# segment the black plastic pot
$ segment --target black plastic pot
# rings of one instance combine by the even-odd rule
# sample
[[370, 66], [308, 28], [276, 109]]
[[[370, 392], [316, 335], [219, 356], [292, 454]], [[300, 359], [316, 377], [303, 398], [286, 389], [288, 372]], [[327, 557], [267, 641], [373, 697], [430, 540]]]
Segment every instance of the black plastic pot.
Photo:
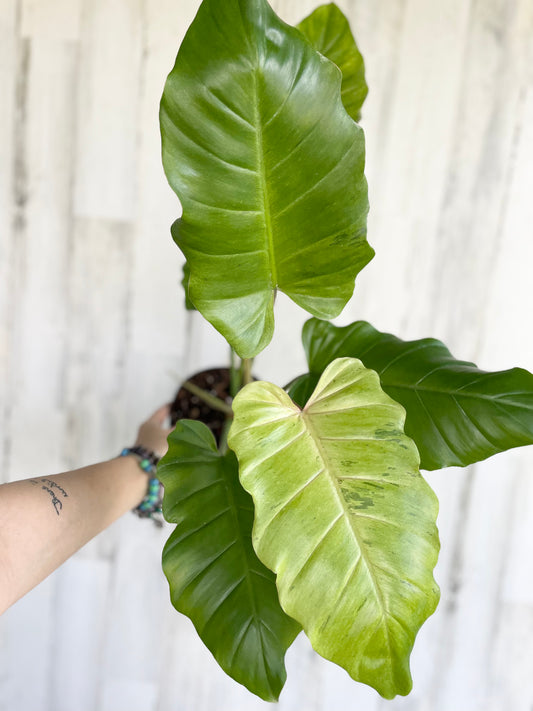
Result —
[[[222, 412], [213, 409], [196, 395], [181, 387], [178, 391], [172, 404], [170, 412], [172, 427], [180, 419], [188, 419], [199, 420], [208, 426], [214, 434], [217, 443], [219, 443], [226, 415]], [[228, 368], [218, 368], [201, 371], [187, 380], [209, 394], [222, 400], [230, 405], [232, 400], [230, 393], [230, 372]]]

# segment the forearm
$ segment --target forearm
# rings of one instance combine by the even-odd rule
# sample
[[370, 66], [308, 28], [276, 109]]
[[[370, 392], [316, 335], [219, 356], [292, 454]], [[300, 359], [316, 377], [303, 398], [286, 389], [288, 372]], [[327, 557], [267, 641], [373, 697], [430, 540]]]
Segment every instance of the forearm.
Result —
[[0, 613], [45, 578], [71, 555], [125, 512], [139, 504], [146, 492], [148, 479], [133, 456], [126, 456], [70, 472], [44, 477], [38, 477], [0, 485]]

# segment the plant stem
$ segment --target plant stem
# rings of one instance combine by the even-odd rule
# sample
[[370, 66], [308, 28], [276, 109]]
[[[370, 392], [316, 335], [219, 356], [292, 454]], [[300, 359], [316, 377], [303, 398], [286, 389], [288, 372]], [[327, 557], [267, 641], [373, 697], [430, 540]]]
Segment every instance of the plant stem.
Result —
[[242, 382], [243, 386], [248, 384], [252, 382], [253, 378], [251, 371], [253, 362], [253, 358], [249, 358], [247, 359], [243, 359], [241, 369], [242, 367]]
[[220, 438], [218, 449], [221, 454], [225, 454], [228, 450], [227, 438], [232, 422], [231, 418], [227, 417], [224, 422], [221, 433]]
[[230, 345], [230, 394], [233, 399], [238, 392], [241, 386], [241, 379], [239, 369], [236, 365], [235, 360], [236, 353]]
[[185, 381], [181, 386], [206, 403], [212, 408], [222, 412], [231, 417], [233, 413], [232, 407], [219, 398], [210, 394], [190, 381]]

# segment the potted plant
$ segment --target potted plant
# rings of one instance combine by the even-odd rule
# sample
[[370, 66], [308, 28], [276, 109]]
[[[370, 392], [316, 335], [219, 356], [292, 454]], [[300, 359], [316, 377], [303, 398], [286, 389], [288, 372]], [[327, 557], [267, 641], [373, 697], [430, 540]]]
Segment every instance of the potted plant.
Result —
[[[464, 466], [509, 448], [533, 443], [533, 375], [518, 368], [493, 374], [454, 358], [442, 343], [433, 339], [406, 342], [360, 321], [341, 328], [327, 321], [340, 313], [352, 294], [355, 278], [374, 255], [366, 239], [367, 192], [364, 174], [364, 135], [357, 122], [366, 93], [363, 62], [344, 16], [334, 4], [320, 7], [294, 29], [280, 20], [264, 0], [204, 0], [181, 46], [163, 93], [161, 116], [164, 170], [182, 205], [183, 215], [172, 227], [173, 238], [187, 259], [184, 280], [189, 306], [197, 309], [228, 341], [233, 355], [227, 371], [203, 374], [186, 382], [175, 403], [178, 421], [157, 472], [165, 488], [164, 515], [177, 525], [162, 552], [173, 605], [191, 618], [201, 638], [227, 673], [264, 699], [276, 700], [285, 680], [284, 653], [302, 628], [318, 653], [344, 667], [354, 679], [373, 686], [385, 699], [411, 691], [409, 657], [418, 629], [436, 607], [440, 593], [432, 575], [439, 550], [436, 497], [419, 472], [453, 465]], [[268, 345], [274, 330], [273, 306], [278, 288], [313, 316], [302, 330], [309, 371], [283, 388], [252, 378], [252, 359]]]

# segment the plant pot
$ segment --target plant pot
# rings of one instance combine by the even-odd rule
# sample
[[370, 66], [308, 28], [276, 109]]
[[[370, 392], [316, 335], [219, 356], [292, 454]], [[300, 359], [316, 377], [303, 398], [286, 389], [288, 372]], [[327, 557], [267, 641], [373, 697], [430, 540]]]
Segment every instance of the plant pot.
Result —
[[[214, 409], [184, 387], [180, 387], [171, 405], [170, 413], [172, 427], [180, 419], [189, 419], [198, 420], [206, 424], [213, 433], [219, 445], [222, 431], [226, 416], [223, 412]], [[228, 368], [216, 368], [199, 372], [187, 380], [211, 395], [218, 398], [230, 405], [232, 400], [230, 393], [230, 372]]]

